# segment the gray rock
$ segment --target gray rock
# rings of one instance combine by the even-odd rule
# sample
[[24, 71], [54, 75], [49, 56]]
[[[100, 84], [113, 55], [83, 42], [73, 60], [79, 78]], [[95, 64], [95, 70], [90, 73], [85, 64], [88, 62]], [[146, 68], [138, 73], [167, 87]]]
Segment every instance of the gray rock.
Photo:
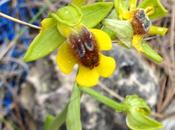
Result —
[[[154, 107], [156, 102], [158, 81], [155, 74], [153, 73], [151, 69], [134, 51], [125, 49], [116, 45], [115, 44], [114, 50], [110, 52], [110, 55], [113, 55], [117, 61], [117, 68], [112, 77], [105, 79], [101, 79], [102, 84], [110, 88], [110, 89], [124, 97], [127, 95], [137, 94], [141, 97], [145, 99], [150, 105], [150, 106]], [[64, 107], [68, 101], [70, 97], [72, 87], [76, 73], [76, 69], [71, 75], [65, 75], [60, 72], [57, 67], [55, 69], [55, 61], [53, 56], [52, 58], [50, 58], [54, 60], [48, 60], [46, 59], [37, 61], [36, 65], [32, 69], [29, 79], [33, 84], [36, 92], [34, 97], [37, 103], [33, 107], [32, 109], [39, 109], [36, 107], [40, 107], [38, 112], [41, 116], [40, 120], [43, 121], [47, 114], [48, 113], [55, 115], [61, 111]], [[109, 108], [100, 103], [96, 101], [92, 98], [86, 95], [82, 97], [81, 109], [81, 113], [83, 126], [83, 130], [118, 130], [116, 129], [124, 130], [128, 130], [125, 121], [125, 114], [117, 113]], [[99, 87], [95, 87], [98, 91], [102, 91], [106, 95], [111, 96]], [[65, 128], [60, 129], [64, 130]]]

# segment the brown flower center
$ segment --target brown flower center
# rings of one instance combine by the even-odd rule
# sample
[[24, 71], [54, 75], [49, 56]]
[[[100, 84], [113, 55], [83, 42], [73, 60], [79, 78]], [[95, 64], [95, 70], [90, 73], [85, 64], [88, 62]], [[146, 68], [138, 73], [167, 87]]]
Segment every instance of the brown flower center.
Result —
[[91, 69], [92, 69], [97, 66], [99, 65], [99, 55], [98, 51], [99, 52], [97, 44], [95, 39], [92, 33], [88, 31], [85, 27], [83, 27], [80, 32], [79, 34], [71, 34], [69, 38], [70, 46], [71, 49], [74, 55], [79, 62], [83, 65]]
[[133, 18], [131, 22], [132, 26], [134, 30], [134, 34], [138, 34], [142, 35], [147, 33], [149, 29], [150, 25], [151, 27], [151, 22], [145, 13], [146, 12], [142, 9], [139, 9], [135, 11], [134, 14]]

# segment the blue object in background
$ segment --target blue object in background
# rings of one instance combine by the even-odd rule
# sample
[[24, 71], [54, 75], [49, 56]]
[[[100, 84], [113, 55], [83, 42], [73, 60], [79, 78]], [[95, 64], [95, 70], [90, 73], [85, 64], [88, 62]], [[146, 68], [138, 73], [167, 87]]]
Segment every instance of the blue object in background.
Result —
[[[26, 32], [19, 39], [17, 44], [8, 52], [7, 56], [11, 58], [12, 58], [12, 60], [6, 60], [6, 62], [0, 62], [0, 74], [3, 73], [20, 72], [13, 76], [6, 78], [7, 82], [5, 84], [0, 78], [0, 87], [5, 89], [5, 91], [4, 98], [0, 100], [2, 100], [2, 105], [6, 108], [8, 113], [11, 103], [12, 105], [13, 100], [13, 96], [11, 92], [11, 90], [15, 87], [19, 87], [26, 78], [26, 77], [28, 73], [28, 67], [24, 66], [20, 66], [22, 65], [14, 60], [15, 59], [17, 59], [23, 56], [25, 49], [29, 44], [31, 40], [30, 34], [29, 30], [26, 30]], [[29, 7], [26, 0], [17, 0], [15, 1], [16, 3], [11, 3], [14, 2], [14, 1], [10, 0], [0, 0], [0, 12], [2, 12], [10, 16], [17, 18], [24, 21], [29, 22], [34, 16], [38, 11], [38, 8], [34, 7]], [[0, 17], [0, 52], [5, 48], [7, 47], [10, 42], [11, 41], [15, 38], [23, 26], [13, 22], [7, 19]], [[34, 24], [38, 25], [39, 24], [39, 20], [34, 22]], [[35, 0], [30, 0], [30, 2], [34, 1]]]

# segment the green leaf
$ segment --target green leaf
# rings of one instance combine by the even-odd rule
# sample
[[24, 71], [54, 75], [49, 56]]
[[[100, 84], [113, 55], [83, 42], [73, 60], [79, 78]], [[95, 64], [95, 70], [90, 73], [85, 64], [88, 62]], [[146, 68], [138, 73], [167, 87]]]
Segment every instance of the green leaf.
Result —
[[150, 118], [150, 117], [144, 114], [137, 111], [138, 110], [135, 110], [131, 111], [131, 112], [127, 114], [126, 122], [129, 128], [131, 128], [133, 130], [157, 130], [163, 127], [162, 124], [155, 120]]
[[111, 19], [105, 19], [103, 23], [105, 27], [109, 29], [110, 30], [115, 33], [116, 37], [128, 48], [132, 47], [131, 46], [131, 42], [133, 37], [133, 29], [131, 24], [129, 23], [131, 22], [121, 20]]
[[44, 130], [49, 130], [50, 125], [53, 120], [54, 120], [54, 116], [50, 115], [48, 115], [45, 120], [44, 125]]
[[111, 2], [97, 2], [97, 3], [84, 6], [82, 6], [82, 9], [81, 7], [83, 15], [82, 22], [84, 25], [90, 28], [94, 27], [95, 26], [99, 23], [108, 15], [111, 10], [113, 6], [113, 3]]
[[24, 60], [27, 61], [33, 61], [43, 57], [47, 55], [53, 51], [57, 48], [63, 43], [65, 39], [58, 31], [55, 23], [52, 18], [46, 18], [48, 19], [44, 19], [42, 23], [44, 23], [43, 24], [42, 28], [40, 32], [34, 39], [30, 45], [24, 57]]
[[86, 0], [72, 0], [71, 3], [77, 5], [77, 6], [81, 6], [85, 4], [86, 2]]
[[62, 112], [52, 119], [52, 123], [51, 121], [48, 128], [47, 126], [48, 129], [46, 130], [57, 130], [62, 126], [60, 125], [64, 125], [62, 124], [66, 121], [66, 117], [68, 108], [67, 105], [63, 110]]
[[154, 13], [148, 17], [151, 19], [156, 19], [162, 17], [166, 15], [168, 11], [166, 10], [160, 2], [160, 0], [145, 0], [139, 4], [140, 9], [141, 8], [145, 8], [144, 9], [148, 7], [153, 7], [154, 9]]
[[157, 63], [161, 63], [163, 60], [163, 58], [154, 50], [147, 44], [149, 43], [142, 43], [141, 46], [142, 44], [143, 52], [142, 53], [150, 59]]
[[71, 98], [69, 103], [68, 108], [67, 114], [66, 121], [67, 130], [82, 130], [80, 115], [80, 101], [81, 93], [79, 89], [75, 83], [72, 93]]

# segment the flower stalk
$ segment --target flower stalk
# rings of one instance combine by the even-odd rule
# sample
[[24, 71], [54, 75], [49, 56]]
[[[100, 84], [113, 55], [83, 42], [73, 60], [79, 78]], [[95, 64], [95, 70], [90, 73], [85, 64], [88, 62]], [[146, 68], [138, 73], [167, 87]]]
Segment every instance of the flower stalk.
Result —
[[115, 101], [112, 99], [100, 94], [100, 93], [90, 88], [80, 87], [79, 86], [80, 90], [94, 98], [98, 101], [115, 110], [118, 112], [123, 112], [127, 111], [128, 107], [127, 109], [126, 105], [123, 104]]

